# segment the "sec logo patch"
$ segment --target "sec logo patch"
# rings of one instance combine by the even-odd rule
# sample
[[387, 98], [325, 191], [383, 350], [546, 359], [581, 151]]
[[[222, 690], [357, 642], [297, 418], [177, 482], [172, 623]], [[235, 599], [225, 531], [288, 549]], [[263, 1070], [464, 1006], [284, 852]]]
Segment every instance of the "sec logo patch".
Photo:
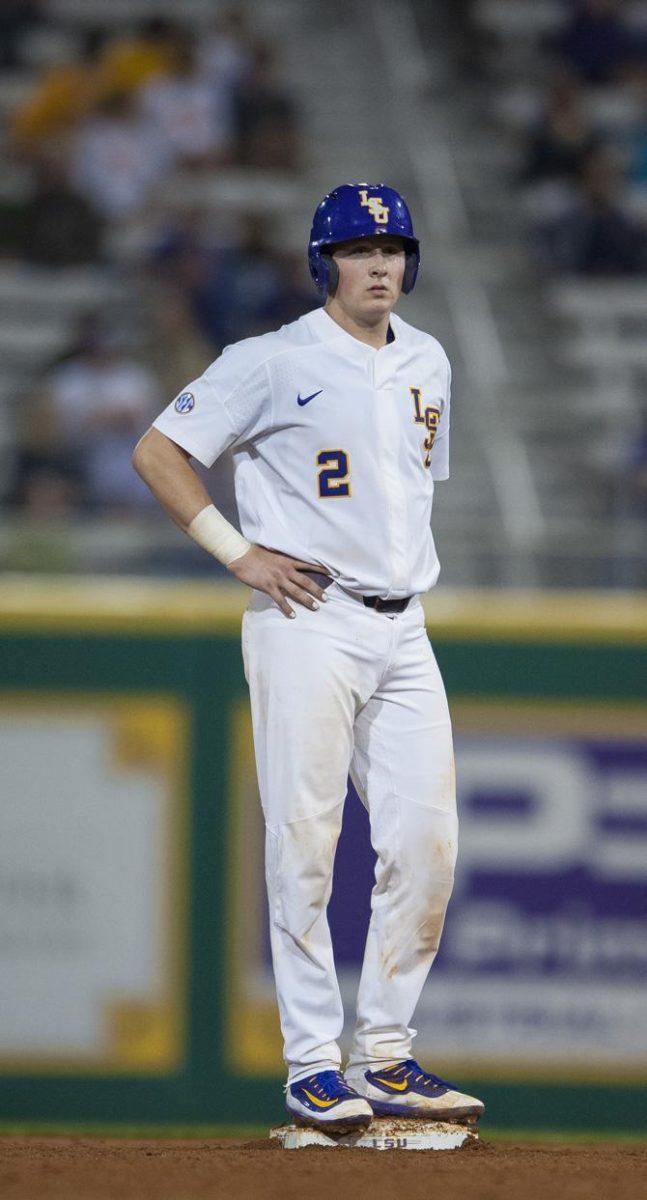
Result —
[[175, 410], [179, 413], [188, 413], [194, 408], [195, 402], [193, 394], [189, 392], [184, 392], [177, 397], [174, 404]]

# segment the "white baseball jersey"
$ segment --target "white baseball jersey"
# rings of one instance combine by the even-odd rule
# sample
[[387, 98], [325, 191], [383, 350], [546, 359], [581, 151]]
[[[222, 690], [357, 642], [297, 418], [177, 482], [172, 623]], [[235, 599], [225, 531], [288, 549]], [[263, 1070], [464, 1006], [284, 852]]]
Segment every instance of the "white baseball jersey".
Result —
[[277, 331], [233, 344], [154, 421], [154, 426], [208, 468], [226, 449], [233, 453], [235, 490], [242, 532], [249, 541], [319, 565], [348, 590], [394, 598], [423, 593], [435, 584], [440, 569], [431, 530], [434, 481], [448, 478], [450, 368], [446, 353], [434, 338], [392, 315], [393, 340], [376, 350], [345, 332], [322, 307]]

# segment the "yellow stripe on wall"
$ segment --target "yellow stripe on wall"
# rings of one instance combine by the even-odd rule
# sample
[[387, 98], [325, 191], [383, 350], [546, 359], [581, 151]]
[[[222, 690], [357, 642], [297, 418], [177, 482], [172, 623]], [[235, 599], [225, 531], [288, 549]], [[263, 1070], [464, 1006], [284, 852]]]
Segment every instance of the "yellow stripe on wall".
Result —
[[[250, 590], [233, 583], [218, 581], [172, 581], [130, 578], [56, 577], [11, 576], [0, 582], [0, 631], [100, 634], [114, 632], [135, 632], [142, 635], [211, 633], [237, 635]], [[445, 639], [647, 644], [647, 595], [612, 591], [551, 591], [438, 588], [422, 598], [430, 635]]]

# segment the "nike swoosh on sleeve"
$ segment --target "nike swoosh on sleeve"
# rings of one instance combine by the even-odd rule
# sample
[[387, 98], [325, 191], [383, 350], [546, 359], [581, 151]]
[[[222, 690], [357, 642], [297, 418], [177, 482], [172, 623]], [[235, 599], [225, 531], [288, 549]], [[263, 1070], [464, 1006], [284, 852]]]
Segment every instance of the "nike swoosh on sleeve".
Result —
[[317, 396], [322, 393], [323, 389], [319, 390], [302, 399], [299, 393], [298, 395], [297, 401], [299, 406], [304, 406]]

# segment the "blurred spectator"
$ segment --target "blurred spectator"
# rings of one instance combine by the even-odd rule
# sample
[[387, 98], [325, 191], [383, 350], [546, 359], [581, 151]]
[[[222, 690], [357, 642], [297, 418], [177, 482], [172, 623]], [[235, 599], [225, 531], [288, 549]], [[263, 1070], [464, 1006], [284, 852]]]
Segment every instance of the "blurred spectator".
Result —
[[40, 0], [0, 0], [0, 69], [15, 69], [23, 64], [22, 48], [24, 36], [32, 28], [44, 19], [43, 6]]
[[244, 9], [235, 5], [226, 9], [216, 17], [211, 34], [207, 33], [201, 38], [198, 53], [199, 68], [206, 77], [217, 84], [223, 84], [232, 92], [240, 86], [252, 70], [254, 58], [255, 39], [248, 23]]
[[594, 85], [603, 85], [617, 81], [623, 67], [635, 57], [637, 50], [637, 35], [627, 28], [618, 0], [577, 0], [572, 17], [556, 38], [554, 46], [560, 58], [568, 64], [584, 82]]
[[39, 78], [34, 91], [14, 112], [9, 127], [10, 141], [17, 150], [32, 154], [43, 141], [70, 127], [92, 109], [99, 100], [101, 91], [99, 63], [106, 35], [100, 27], [91, 27], [83, 36], [78, 57], [75, 61], [53, 66]]
[[38, 163], [34, 192], [21, 211], [19, 244], [16, 248], [26, 261], [37, 265], [54, 267], [71, 266], [94, 262], [100, 257], [103, 221], [86, 199], [74, 191], [68, 183], [65, 164], [55, 155], [51, 154]]
[[612, 489], [610, 499], [616, 524], [616, 555], [611, 567], [611, 584], [626, 588], [645, 588], [645, 549], [647, 541], [647, 410], [643, 405], [642, 415], [633, 430], [627, 429], [621, 438], [610, 481]]
[[291, 312], [299, 315], [316, 305], [316, 297], [301, 283], [295, 288], [292, 261], [278, 246], [273, 245], [267, 217], [249, 212], [242, 220], [239, 236], [224, 246], [215, 245], [207, 230], [203, 229], [197, 214], [168, 231], [164, 242], [157, 251], [155, 261], [170, 284], [186, 289], [194, 319], [199, 330], [215, 349], [221, 349], [227, 344], [265, 331], [279, 319], [278, 313]]
[[74, 479], [62, 466], [44, 461], [39, 462], [32, 460], [29, 464], [22, 462], [20, 488], [15, 498], [20, 511], [19, 525], [13, 525], [8, 543], [2, 555], [3, 570], [64, 572], [77, 570], [80, 565], [80, 555], [70, 523], [77, 503], [77, 486]]
[[537, 231], [537, 242], [540, 255], [546, 265], [561, 270], [597, 276], [628, 275], [647, 269], [647, 235], [645, 229], [631, 218], [623, 207], [620, 197], [621, 176], [616, 162], [607, 151], [601, 150], [592, 154], [584, 167], [580, 193], [563, 214]]
[[630, 133], [628, 141], [628, 169], [631, 180], [643, 188], [647, 188], [647, 113], [645, 120]]
[[521, 173], [521, 182], [528, 183], [543, 180], [576, 179], [584, 162], [600, 141], [591, 126], [585, 111], [581, 84], [572, 73], [562, 70], [555, 75], [547, 97], [544, 114], [531, 134], [524, 166]]
[[193, 319], [188, 299], [183, 290], [168, 284], [156, 276], [153, 280], [147, 296], [148, 308], [151, 318], [150, 332], [145, 347], [146, 360], [151, 366], [159, 381], [166, 402], [176, 395], [187, 382], [200, 376], [214, 356], [213, 348], [200, 333]]
[[647, 62], [631, 70], [627, 84], [633, 101], [635, 116], [625, 140], [628, 175], [632, 182], [641, 186], [647, 186]]
[[296, 107], [291, 97], [276, 81], [276, 61], [273, 49], [266, 45], [256, 48], [252, 70], [238, 91], [236, 101], [237, 159], [243, 165], [269, 169], [292, 170], [298, 166], [299, 154], [298, 128]]
[[36, 468], [46, 466], [59, 475], [64, 464], [66, 474], [82, 481], [79, 495], [87, 508], [125, 513], [152, 509], [151, 494], [131, 469], [132, 446], [164, 404], [157, 380], [149, 370], [131, 358], [121, 347], [119, 336], [96, 327], [78, 354], [52, 370], [43, 383], [42, 395], [32, 414], [30, 427], [26, 431], [17, 489], [19, 495]]
[[110, 40], [105, 29], [98, 26], [87, 29], [81, 39], [78, 54], [74, 61], [54, 66], [40, 78], [33, 92], [14, 112], [10, 125], [10, 139], [15, 147], [24, 152], [33, 152], [46, 139], [72, 126], [95, 109], [101, 102], [117, 93], [133, 92], [152, 77], [170, 69], [177, 41], [182, 35], [181, 28], [174, 23], [159, 17], [143, 22], [137, 35]]
[[[623, 484], [626, 488], [627, 500], [627, 506], [626, 511], [632, 516], [643, 518], [647, 518], [647, 413], [643, 413], [642, 427], [635, 441], [630, 448], [629, 460], [623, 473]], [[647, 529], [645, 533], [647, 540]]]
[[162, 282], [170, 293], [184, 297], [193, 315], [193, 296], [217, 270], [221, 258], [227, 247], [238, 234], [230, 230], [228, 239], [217, 232], [207, 213], [197, 206], [180, 212], [168, 219], [151, 251], [150, 269], [155, 288], [159, 288]]
[[156, 127], [160, 139], [166, 142], [171, 158], [185, 165], [212, 165], [224, 161], [231, 147], [232, 131], [231, 97], [228, 87], [210, 80], [198, 72], [194, 50], [187, 37], [175, 45], [173, 66], [167, 73], [152, 81], [143, 88], [141, 95], [142, 110]]
[[107, 44], [100, 63], [102, 95], [136, 90], [150, 79], [166, 72], [172, 67], [177, 43], [184, 37], [184, 28], [175, 22], [159, 16], [142, 21], [135, 35], [118, 37]]
[[117, 218], [137, 212], [147, 201], [154, 187], [167, 173], [172, 163], [170, 148], [147, 117], [141, 113], [133, 96], [127, 93], [116, 93], [103, 101], [96, 115], [86, 120], [72, 140], [70, 176], [74, 188], [87, 198], [96, 211], [108, 218]]
[[280, 275], [279, 287], [265, 309], [260, 311], [260, 325], [268, 331], [293, 321], [321, 304], [321, 299], [311, 280], [304, 255], [282, 252], [278, 259]]

